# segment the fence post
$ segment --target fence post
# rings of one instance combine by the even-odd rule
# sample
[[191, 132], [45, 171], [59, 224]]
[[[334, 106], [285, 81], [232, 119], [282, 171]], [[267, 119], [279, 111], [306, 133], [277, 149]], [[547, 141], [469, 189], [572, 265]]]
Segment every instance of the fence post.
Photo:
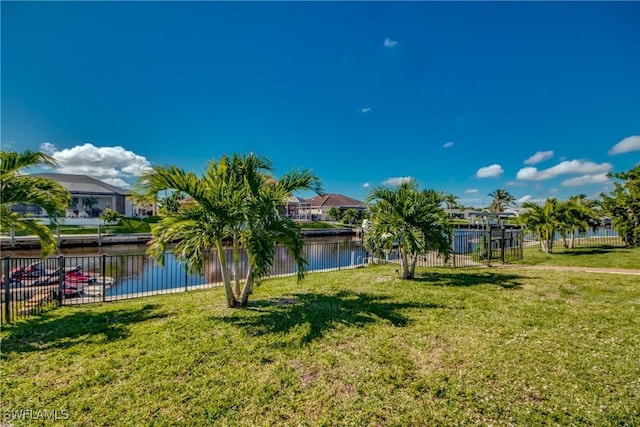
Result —
[[492, 234], [491, 227], [488, 220], [487, 221], [487, 227], [485, 237], [485, 248], [486, 252], [487, 266], [491, 266], [492, 248]]
[[103, 253], [101, 256], [101, 266], [102, 286], [102, 302], [106, 302], [106, 254]]
[[58, 259], [59, 276], [58, 291], [58, 305], [62, 305], [64, 296], [65, 282], [65, 270], [64, 272], [65, 267], [64, 256], [60, 255]]
[[337, 242], [337, 260], [338, 270], [342, 269], [341, 268], [340, 257], [340, 244], [341, 243]]
[[504, 223], [501, 227], [501, 243], [500, 241], [501, 247], [501, 259], [503, 265], [505, 262], [505, 232]]
[[11, 293], [10, 289], [11, 285], [10, 260], [10, 256], [4, 257], [4, 302], [5, 320], [6, 324], [11, 322], [11, 314], [10, 305]]
[[454, 228], [452, 235], [451, 247], [452, 249], [452, 267], [455, 268], [456, 268], [456, 241], [455, 230]]
[[185, 292], [189, 291], [188, 290], [188, 274], [186, 268], [185, 269]]

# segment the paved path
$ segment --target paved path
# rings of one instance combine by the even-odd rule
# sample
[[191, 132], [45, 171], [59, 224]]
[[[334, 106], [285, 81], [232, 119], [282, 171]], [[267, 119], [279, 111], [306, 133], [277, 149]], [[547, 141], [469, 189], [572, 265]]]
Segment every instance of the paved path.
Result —
[[640, 276], [640, 269], [603, 268], [570, 266], [559, 266], [537, 265], [506, 264], [492, 264], [493, 267], [505, 268], [541, 270], [569, 271], [593, 273], [607, 273], [612, 274], [635, 275]]

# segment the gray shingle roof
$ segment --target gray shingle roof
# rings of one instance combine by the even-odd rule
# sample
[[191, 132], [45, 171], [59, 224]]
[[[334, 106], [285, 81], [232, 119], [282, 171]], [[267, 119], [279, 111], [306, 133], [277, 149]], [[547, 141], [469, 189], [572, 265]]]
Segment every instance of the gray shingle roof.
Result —
[[71, 193], [96, 194], [109, 194], [130, 195], [131, 192], [103, 182], [97, 179], [84, 175], [63, 174], [49, 173], [32, 174], [35, 176], [51, 179], [59, 183]]

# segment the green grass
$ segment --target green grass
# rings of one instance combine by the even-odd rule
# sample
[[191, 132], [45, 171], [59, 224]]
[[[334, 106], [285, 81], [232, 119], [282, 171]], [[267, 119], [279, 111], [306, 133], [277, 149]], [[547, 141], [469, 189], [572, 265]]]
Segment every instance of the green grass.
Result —
[[522, 260], [516, 260], [511, 262], [529, 265], [575, 266], [578, 267], [617, 268], [640, 269], [640, 247], [628, 248], [622, 248], [603, 245], [567, 249], [558, 244], [554, 249], [552, 254], [547, 254], [541, 251], [539, 247], [530, 247], [524, 249], [524, 255]]
[[607, 274], [522, 270], [457, 269], [423, 269], [417, 281], [400, 281], [392, 265], [377, 265], [362, 269], [310, 275], [298, 285], [293, 278], [269, 279], [256, 289], [249, 310], [226, 309], [222, 289], [154, 297], [115, 303], [62, 307], [37, 318], [2, 329], [2, 414], [14, 410], [68, 410], [68, 425], [90, 426], [189, 425], [269, 426], [274, 425], [567, 425], [627, 426], [640, 425], [640, 277]]

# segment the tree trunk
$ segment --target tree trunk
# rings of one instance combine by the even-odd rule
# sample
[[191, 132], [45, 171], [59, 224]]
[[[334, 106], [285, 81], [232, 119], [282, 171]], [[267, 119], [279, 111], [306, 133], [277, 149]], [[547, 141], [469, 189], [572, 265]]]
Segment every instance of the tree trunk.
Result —
[[253, 294], [253, 279], [252, 272], [253, 270], [251, 266], [249, 266], [240, 298], [239, 305], [242, 307], [246, 307], [248, 303], [249, 295]]
[[233, 240], [233, 265], [234, 285], [233, 290], [235, 298], [239, 298], [241, 293], [240, 286], [240, 280], [239, 249], [239, 245], [238, 240], [236, 235], [234, 233]]
[[220, 239], [216, 244], [218, 255], [221, 267], [221, 272], [226, 295], [228, 307], [233, 308], [237, 307], [237, 300], [234, 295], [232, 287], [227, 270], [227, 265], [223, 245]]
[[575, 244], [575, 238], [576, 230], [572, 228], [571, 235], [569, 243], [569, 249], [573, 249]]
[[415, 278], [415, 269], [418, 258], [418, 256], [417, 254], [413, 254], [411, 258], [410, 272], [409, 273], [411, 279]]
[[402, 246], [399, 246], [398, 250], [399, 250], [402, 269], [402, 279], [409, 279], [410, 277], [408, 258], [408, 255], [405, 250]]

